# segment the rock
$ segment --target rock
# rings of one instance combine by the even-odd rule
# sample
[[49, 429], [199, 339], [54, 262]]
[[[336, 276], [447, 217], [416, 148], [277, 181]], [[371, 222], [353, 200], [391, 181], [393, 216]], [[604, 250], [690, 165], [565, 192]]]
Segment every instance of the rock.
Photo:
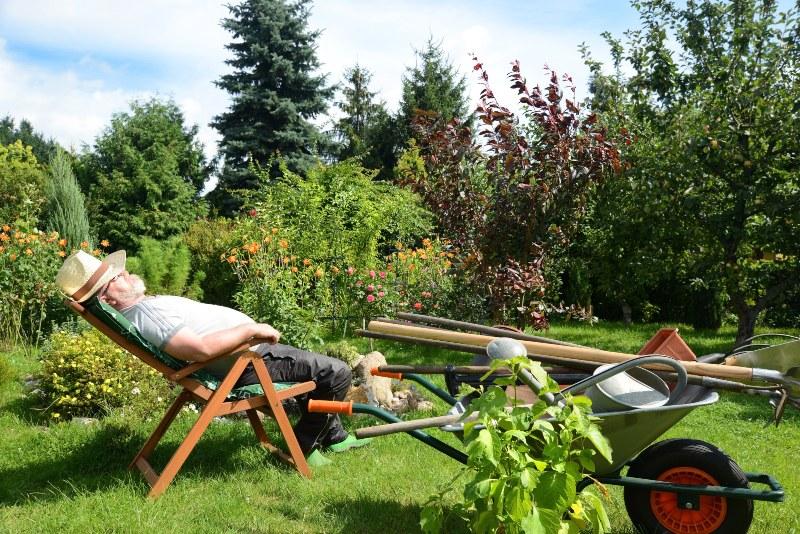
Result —
[[35, 390], [39, 389], [40, 384], [40, 380], [32, 375], [30, 375], [24, 378], [24, 390], [27, 392], [31, 392]]
[[89, 417], [73, 417], [71, 421], [77, 424], [88, 425], [89, 425], [97, 423], [98, 419]]
[[365, 355], [354, 369], [354, 373], [358, 379], [366, 395], [369, 404], [378, 405], [391, 408], [391, 404], [393, 397], [391, 387], [391, 379], [384, 377], [380, 377], [372, 376], [370, 372], [372, 368], [378, 367], [382, 365], [386, 365], [386, 359], [380, 352], [374, 351]]

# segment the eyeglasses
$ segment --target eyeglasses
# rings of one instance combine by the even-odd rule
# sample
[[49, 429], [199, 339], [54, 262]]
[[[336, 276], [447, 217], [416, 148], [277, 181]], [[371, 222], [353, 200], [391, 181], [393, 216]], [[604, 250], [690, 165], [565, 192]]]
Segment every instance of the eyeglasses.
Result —
[[110, 279], [103, 287], [100, 292], [99, 291], [98, 297], [103, 297], [107, 293], [108, 289], [112, 283], [114, 283], [117, 279], [123, 275], [124, 271], [122, 271]]

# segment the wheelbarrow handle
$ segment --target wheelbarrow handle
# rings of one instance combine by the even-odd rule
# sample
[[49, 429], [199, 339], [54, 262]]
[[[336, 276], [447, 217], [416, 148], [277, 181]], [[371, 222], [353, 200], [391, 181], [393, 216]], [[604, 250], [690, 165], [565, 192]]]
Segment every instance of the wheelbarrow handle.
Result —
[[334, 401], [326, 400], [310, 399], [307, 408], [308, 412], [317, 413], [335, 413], [347, 415], [353, 415], [353, 401]]

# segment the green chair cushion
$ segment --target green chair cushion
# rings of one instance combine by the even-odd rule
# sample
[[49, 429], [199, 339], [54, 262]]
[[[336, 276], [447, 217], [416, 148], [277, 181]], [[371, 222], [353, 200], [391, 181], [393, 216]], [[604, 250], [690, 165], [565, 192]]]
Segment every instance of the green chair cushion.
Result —
[[[154, 345], [142, 336], [138, 329], [119, 312], [109, 305], [93, 297], [85, 303], [86, 310], [123, 337], [128, 341], [148, 352], [159, 361], [175, 371], [179, 370], [189, 364], [171, 356]], [[264, 394], [260, 383], [236, 388], [228, 395], [227, 400], [240, 400]], [[201, 369], [189, 375], [209, 389], [216, 390], [221, 380], [206, 370]], [[276, 390], [287, 389], [292, 383], [273, 382]]]

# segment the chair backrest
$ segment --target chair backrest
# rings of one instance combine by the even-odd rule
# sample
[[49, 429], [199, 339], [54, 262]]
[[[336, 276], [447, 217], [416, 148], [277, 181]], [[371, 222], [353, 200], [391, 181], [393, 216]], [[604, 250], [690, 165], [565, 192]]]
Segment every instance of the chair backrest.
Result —
[[[85, 309], [103, 323], [132, 343], [150, 354], [166, 366], [174, 370], [179, 370], [189, 364], [188, 363], [174, 358], [154, 345], [142, 336], [138, 329], [119, 312], [109, 305], [93, 297], [84, 304]], [[191, 374], [190, 377], [196, 380], [209, 389], [214, 390], [218, 387], [220, 380], [207, 371], [200, 369]]]

